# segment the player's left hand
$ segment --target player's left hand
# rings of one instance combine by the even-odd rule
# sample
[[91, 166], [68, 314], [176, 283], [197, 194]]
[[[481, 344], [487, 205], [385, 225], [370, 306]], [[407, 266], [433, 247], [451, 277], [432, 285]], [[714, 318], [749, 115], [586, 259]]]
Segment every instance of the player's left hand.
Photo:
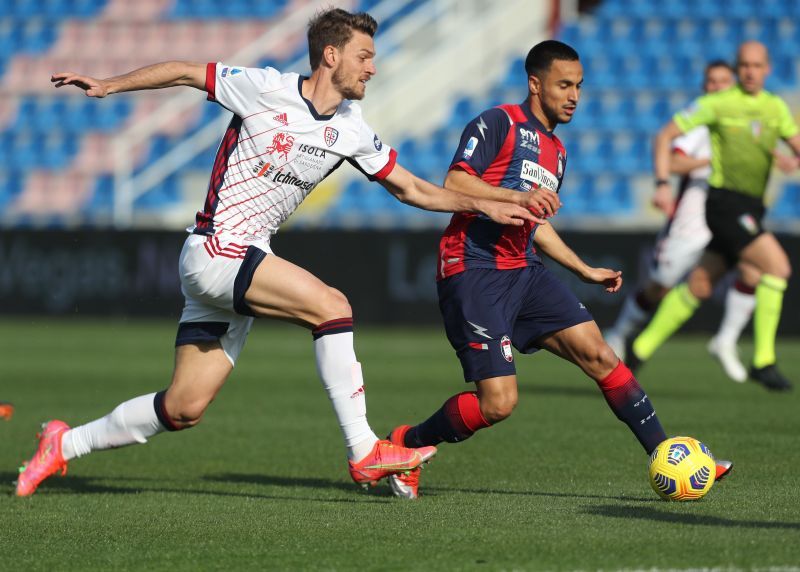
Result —
[[785, 174], [790, 174], [798, 168], [799, 159], [793, 156], [785, 155], [777, 150], [773, 150], [773, 155], [775, 159], [775, 165]]
[[607, 293], [615, 293], [621, 288], [623, 281], [622, 276], [622, 272], [605, 268], [588, 268], [581, 278], [585, 282], [603, 285]]

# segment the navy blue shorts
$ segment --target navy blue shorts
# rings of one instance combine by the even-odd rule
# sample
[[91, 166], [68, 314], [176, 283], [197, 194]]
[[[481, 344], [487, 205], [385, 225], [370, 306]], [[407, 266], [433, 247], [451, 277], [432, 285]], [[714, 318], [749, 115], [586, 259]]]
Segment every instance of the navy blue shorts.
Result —
[[541, 349], [537, 340], [548, 334], [593, 320], [592, 315], [570, 290], [552, 273], [538, 262], [530, 267], [508, 270], [486, 269], [471, 269], [447, 278], [438, 282], [439, 303], [448, 339], [455, 350], [463, 368], [465, 381], [470, 382], [499, 376], [516, 375], [511, 346], [522, 353], [529, 354]]

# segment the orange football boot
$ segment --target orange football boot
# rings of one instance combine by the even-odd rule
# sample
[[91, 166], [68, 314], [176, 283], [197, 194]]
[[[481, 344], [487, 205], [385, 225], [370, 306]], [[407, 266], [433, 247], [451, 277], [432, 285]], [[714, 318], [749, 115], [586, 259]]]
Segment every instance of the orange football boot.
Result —
[[16, 495], [22, 497], [32, 495], [42, 481], [60, 471], [62, 476], [67, 473], [67, 463], [62, 456], [61, 447], [63, 434], [71, 428], [65, 423], [58, 420], [52, 420], [42, 426], [42, 432], [36, 435], [39, 439], [38, 449], [32, 458], [20, 468], [20, 474], [17, 481], [16, 490]]
[[14, 408], [13, 404], [6, 402], [0, 402], [0, 417], [7, 421], [11, 420], [14, 412]]
[[719, 481], [729, 475], [733, 468], [733, 464], [731, 461], [718, 459], [715, 462], [716, 468], [715, 481]]
[[351, 477], [356, 483], [364, 485], [375, 485], [381, 479], [395, 474], [412, 471], [431, 459], [437, 452], [436, 447], [407, 448], [403, 446], [398, 446], [387, 440], [379, 440], [375, 444], [371, 452], [358, 462], [349, 461], [349, 469]]
[[[414, 499], [418, 498], [419, 479], [421, 472], [421, 468], [416, 468], [407, 473], [402, 473], [388, 476], [388, 480], [392, 491], [395, 496], [408, 499]], [[408, 425], [402, 425], [395, 428], [388, 436], [388, 440], [397, 445], [404, 446], [404, 439], [406, 432], [412, 427]]]

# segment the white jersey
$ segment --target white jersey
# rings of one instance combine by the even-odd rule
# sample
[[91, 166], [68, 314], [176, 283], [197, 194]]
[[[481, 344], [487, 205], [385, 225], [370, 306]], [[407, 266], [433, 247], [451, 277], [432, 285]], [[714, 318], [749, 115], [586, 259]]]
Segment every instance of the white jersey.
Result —
[[[694, 169], [684, 178], [673, 215], [658, 237], [650, 272], [650, 279], [666, 287], [671, 287], [678, 283], [697, 262], [711, 239], [711, 233], [707, 226], [705, 218], [705, 205], [708, 189], [708, 180], [711, 170], [710, 165]], [[710, 159], [711, 155], [710, 135], [706, 126], [700, 126], [674, 139], [672, 149], [696, 159]]]
[[[711, 143], [709, 129], [705, 126], [700, 126], [681, 135], [674, 140], [672, 145], [673, 151], [677, 151], [696, 159], [711, 159]], [[694, 169], [688, 175], [691, 180], [707, 180], [711, 173], [711, 164]]]
[[319, 115], [310, 101], [302, 96], [301, 86], [305, 78], [295, 73], [282, 74], [273, 68], [247, 68], [209, 62], [206, 77], [207, 97], [233, 112], [234, 116], [218, 149], [203, 210], [197, 213], [195, 226], [190, 229], [194, 234], [217, 235], [252, 243], [265, 243], [317, 185], [346, 159], [372, 180], [380, 180], [389, 175], [396, 162], [396, 152], [382, 142], [364, 120], [360, 105], [344, 99], [333, 115]]

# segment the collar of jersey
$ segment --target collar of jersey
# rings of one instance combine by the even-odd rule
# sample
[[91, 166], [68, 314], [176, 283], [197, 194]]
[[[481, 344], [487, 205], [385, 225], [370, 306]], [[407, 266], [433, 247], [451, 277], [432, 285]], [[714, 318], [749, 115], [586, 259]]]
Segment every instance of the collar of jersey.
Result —
[[315, 120], [322, 121], [326, 121], [331, 119], [334, 117], [335, 113], [328, 115], [323, 115], [318, 113], [314, 106], [312, 102], [304, 97], [302, 91], [302, 84], [304, 80], [309, 79], [307, 76], [299, 75], [298, 80], [298, 91], [300, 98], [304, 101], [307, 106], [309, 111]]
[[521, 108], [527, 119], [536, 129], [544, 134], [549, 137], [553, 137], [553, 132], [547, 129], [533, 114], [530, 109], [529, 101], [527, 99], [518, 106]]

